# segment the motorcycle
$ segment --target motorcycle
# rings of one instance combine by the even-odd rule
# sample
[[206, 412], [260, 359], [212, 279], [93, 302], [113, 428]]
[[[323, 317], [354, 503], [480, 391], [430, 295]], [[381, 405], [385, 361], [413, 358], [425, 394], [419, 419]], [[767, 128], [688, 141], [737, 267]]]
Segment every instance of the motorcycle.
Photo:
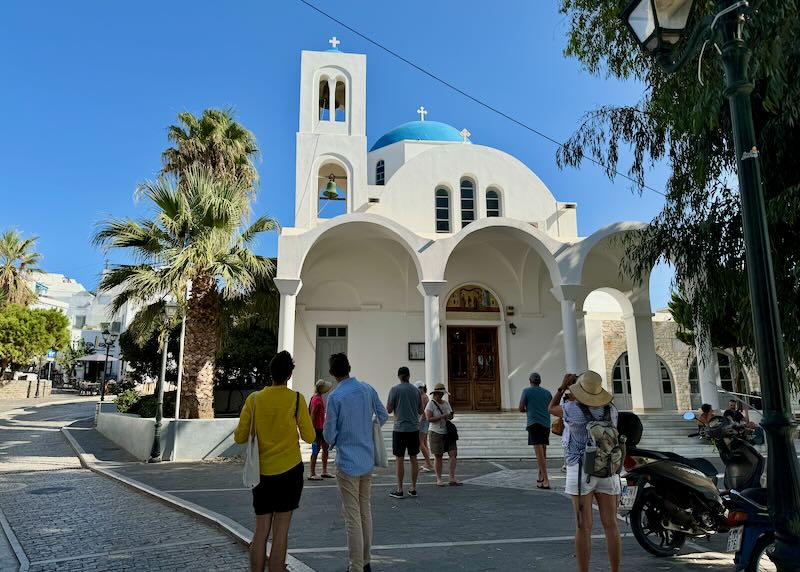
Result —
[[731, 490], [727, 504], [729, 505], [728, 522], [731, 527], [729, 535], [727, 548], [729, 552], [735, 552], [735, 571], [740, 572], [760, 572], [777, 570], [770, 557], [775, 545], [774, 529], [767, 507], [767, 492], [765, 488], [752, 488], [741, 491]]
[[[718, 489], [717, 468], [709, 460], [687, 458], [671, 452], [642, 449], [637, 447], [641, 438], [642, 428], [640, 419], [634, 413], [620, 413], [618, 428], [627, 438], [628, 449], [624, 463], [626, 484], [621, 495], [621, 513], [628, 516], [633, 534], [639, 544], [651, 554], [664, 557], [675, 554], [684, 544], [687, 538], [700, 538], [729, 531], [732, 526], [729, 522], [726, 498]], [[763, 458], [750, 444], [730, 433], [730, 420], [715, 416], [709, 423], [706, 432], [707, 437], [714, 441], [725, 465], [724, 488], [740, 490], [759, 485], [764, 465]]]

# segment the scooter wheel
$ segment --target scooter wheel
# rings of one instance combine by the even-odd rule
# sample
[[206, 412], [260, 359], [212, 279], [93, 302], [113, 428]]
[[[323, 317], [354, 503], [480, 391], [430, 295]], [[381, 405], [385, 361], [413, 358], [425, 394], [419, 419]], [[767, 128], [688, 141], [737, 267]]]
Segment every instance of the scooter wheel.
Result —
[[777, 571], [777, 568], [770, 558], [770, 554], [774, 550], [775, 544], [774, 533], [766, 533], [759, 538], [754, 547], [751, 558], [747, 565], [744, 572], [766, 572]]
[[639, 544], [648, 552], [659, 557], [671, 556], [678, 552], [685, 542], [686, 536], [682, 533], [666, 529], [662, 525], [664, 510], [663, 501], [654, 488], [646, 488], [633, 507], [630, 514], [630, 523], [633, 534]]

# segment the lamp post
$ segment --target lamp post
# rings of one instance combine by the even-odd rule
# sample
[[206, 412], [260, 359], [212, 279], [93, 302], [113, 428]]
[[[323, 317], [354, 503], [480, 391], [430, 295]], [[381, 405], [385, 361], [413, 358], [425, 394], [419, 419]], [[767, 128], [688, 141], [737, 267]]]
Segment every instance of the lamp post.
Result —
[[100, 402], [104, 401], [109, 355], [111, 349], [114, 345], [118, 336], [116, 333], [111, 333], [107, 328], [102, 331], [103, 345], [106, 349], [103, 372], [100, 391]]
[[169, 336], [169, 329], [172, 321], [177, 311], [177, 305], [173, 302], [166, 302], [165, 307], [166, 323], [162, 353], [161, 368], [158, 382], [154, 434], [149, 463], [156, 463], [162, 461], [162, 449], [161, 434], [163, 414], [163, 408], [164, 390], [168, 352]]
[[769, 453], [767, 462], [769, 511], [775, 528], [776, 548], [771, 557], [781, 572], [800, 570], [800, 470], [792, 437], [793, 426], [786, 375], [786, 367], [766, 218], [759, 159], [750, 99], [753, 86], [748, 76], [748, 63], [752, 53], [743, 38], [743, 29], [751, 12], [747, 0], [718, 0], [715, 12], [702, 20], [688, 39], [682, 53], [676, 54], [675, 48], [687, 34], [686, 27], [693, 8], [694, 0], [634, 0], [620, 15], [642, 48], [656, 59], [667, 73], [676, 72], [694, 53], [702, 40], [719, 40], [725, 77], [725, 96], [729, 99], [739, 179], [747, 271], [757, 359], [764, 409], [762, 424], [766, 433]]

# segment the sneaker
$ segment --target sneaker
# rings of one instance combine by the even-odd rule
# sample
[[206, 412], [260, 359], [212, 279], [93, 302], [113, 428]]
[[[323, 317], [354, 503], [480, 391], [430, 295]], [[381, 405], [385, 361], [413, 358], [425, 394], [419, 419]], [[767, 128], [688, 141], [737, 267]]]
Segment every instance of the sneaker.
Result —
[[404, 494], [403, 491], [391, 491], [388, 495], [394, 498], [400, 499], [404, 498]]
[[409, 490], [408, 493], [410, 497], [412, 497], [416, 498], [417, 496], [417, 491], [415, 490]]
[[424, 473], [428, 473], [432, 472], [432, 469], [423, 466], [423, 467], [420, 468], [420, 472]]

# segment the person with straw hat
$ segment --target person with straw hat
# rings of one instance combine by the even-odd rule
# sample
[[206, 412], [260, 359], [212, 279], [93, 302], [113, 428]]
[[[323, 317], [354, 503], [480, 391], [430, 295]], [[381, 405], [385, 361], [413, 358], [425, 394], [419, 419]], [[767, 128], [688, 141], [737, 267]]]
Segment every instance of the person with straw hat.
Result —
[[[588, 439], [587, 424], [592, 421], [599, 421], [610, 416], [613, 426], [617, 425], [618, 412], [612, 403], [613, 396], [602, 387], [602, 377], [590, 369], [579, 376], [567, 374], [550, 402], [549, 411], [552, 415], [563, 418], [565, 426], [569, 431], [569, 437], [565, 449], [567, 469], [565, 492], [572, 497], [576, 518], [576, 531], [575, 538], [576, 556], [579, 572], [588, 572], [591, 550], [592, 512], [592, 501], [596, 500], [605, 536], [611, 572], [619, 572], [621, 552], [621, 540], [616, 517], [621, 484], [618, 474], [607, 477], [588, 476], [581, 465]], [[572, 400], [561, 400], [568, 390]]]
[[443, 383], [437, 383], [431, 393], [431, 399], [425, 409], [425, 413], [430, 424], [430, 449], [435, 458], [436, 486], [445, 486], [442, 476], [444, 452], [448, 452], [449, 468], [449, 486], [459, 486], [463, 484], [455, 478], [457, 459], [457, 445], [456, 441], [448, 437], [447, 422], [453, 419], [454, 415], [451, 405], [442, 398], [448, 393]]
[[[315, 392], [310, 401], [309, 406], [309, 410], [315, 431], [316, 435], [315, 441], [312, 445], [312, 454], [310, 458], [310, 475], [308, 479], [314, 481], [335, 478], [328, 473], [328, 469], [329, 447], [323, 436], [323, 431], [325, 416], [325, 404], [324, 395], [328, 393], [332, 386], [331, 382], [320, 378], [315, 385]], [[322, 453], [322, 471], [321, 475], [316, 475], [316, 466], [318, 457], [320, 450]]]

